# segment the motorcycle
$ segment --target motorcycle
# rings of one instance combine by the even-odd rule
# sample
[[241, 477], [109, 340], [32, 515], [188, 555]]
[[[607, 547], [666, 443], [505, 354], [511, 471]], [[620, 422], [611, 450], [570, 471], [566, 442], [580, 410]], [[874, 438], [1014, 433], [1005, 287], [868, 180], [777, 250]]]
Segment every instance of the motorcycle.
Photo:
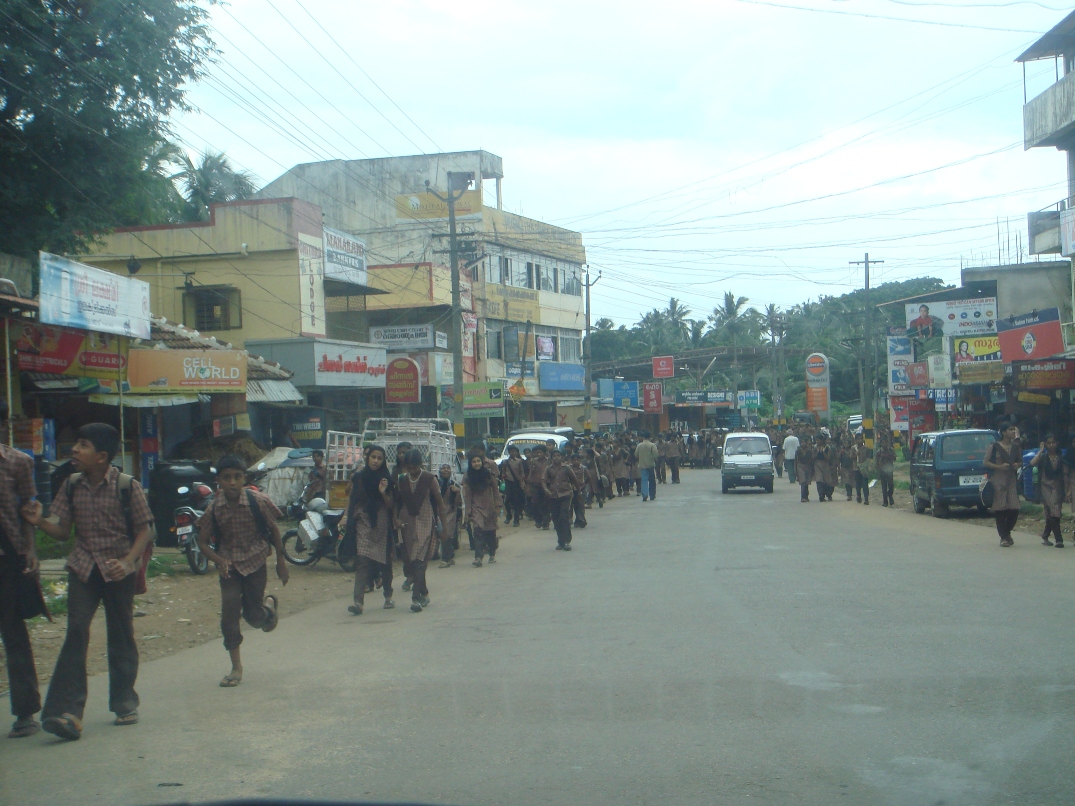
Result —
[[209, 569], [209, 560], [202, 551], [198, 540], [197, 523], [214, 498], [214, 492], [211, 487], [203, 483], [196, 483], [192, 487], [182, 486], [176, 490], [180, 496], [190, 496], [190, 505], [179, 506], [174, 512], [173, 518], [179, 549], [185, 555], [192, 572], [196, 575], [204, 575]]
[[346, 572], [355, 572], [357, 565], [357, 557], [339, 558], [338, 551], [341, 541], [339, 526], [345, 511], [341, 509], [330, 509], [324, 498], [314, 498], [304, 504], [304, 496], [287, 506], [288, 518], [301, 519], [298, 529], [289, 529], [282, 537], [283, 550], [286, 561], [299, 566], [312, 566], [324, 557], [337, 564]]

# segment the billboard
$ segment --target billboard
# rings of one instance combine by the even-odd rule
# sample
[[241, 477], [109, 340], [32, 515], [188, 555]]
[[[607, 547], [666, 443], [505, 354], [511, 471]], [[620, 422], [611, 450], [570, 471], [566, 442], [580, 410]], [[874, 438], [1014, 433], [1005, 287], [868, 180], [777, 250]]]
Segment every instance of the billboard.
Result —
[[14, 328], [18, 370], [72, 376], [118, 379], [119, 369], [127, 364], [128, 340], [123, 336], [52, 326], [17, 322]]
[[[406, 221], [448, 219], [449, 215], [448, 204], [438, 196], [431, 192], [408, 193], [395, 195], [396, 221]], [[456, 219], [482, 218], [482, 197], [481, 190], [464, 191], [454, 204]]]
[[828, 420], [830, 405], [830, 381], [829, 362], [826, 356], [820, 353], [812, 353], [807, 359], [805, 364], [806, 392], [806, 410], [816, 412], [823, 420]]
[[614, 406], [621, 407], [639, 407], [639, 386], [638, 382], [632, 381], [628, 382], [622, 381], [613, 381], [613, 398]]
[[757, 409], [760, 407], [761, 397], [760, 391], [756, 390], [745, 390], [737, 392], [737, 409]]
[[233, 350], [176, 350], [132, 349], [129, 354], [128, 379], [131, 392], [139, 393], [245, 393], [247, 386], [247, 358], [243, 351]]
[[314, 386], [335, 386], [384, 388], [387, 359], [384, 348], [338, 341], [315, 340], [311, 342], [313, 348], [311, 356], [314, 362]]
[[388, 362], [386, 371], [385, 404], [398, 404], [417, 403], [421, 402], [421, 371], [417, 362], [409, 357], [395, 357]]
[[961, 336], [993, 333], [996, 329], [997, 309], [997, 298], [980, 298], [975, 299], [938, 301], [927, 303], [909, 303], [905, 305], [906, 334], [912, 338], [929, 339], [941, 336]]
[[663, 410], [663, 384], [659, 382], [647, 382], [641, 384], [642, 398], [643, 408], [646, 413], [655, 413], [660, 414]]
[[956, 365], [975, 361], [1001, 361], [1001, 354], [998, 335], [987, 335], [985, 336], [952, 337], [952, 353]]
[[903, 335], [888, 335], [887, 340], [888, 372], [888, 389], [890, 397], [895, 396], [903, 396], [912, 394], [907, 371], [907, 366], [913, 361], [911, 339]]
[[652, 358], [652, 376], [656, 379], [673, 378], [675, 374], [674, 356], [657, 356]]
[[312, 337], [322, 337], [326, 336], [324, 277], [323, 237], [300, 232], [298, 236], [299, 273], [300, 335]]
[[1004, 379], [1005, 374], [1003, 361], [966, 362], [956, 364], [956, 374], [961, 385], [1001, 383]]
[[735, 392], [724, 390], [678, 390], [676, 394], [676, 405], [700, 406], [705, 405], [717, 405], [729, 407], [737, 402], [737, 397]]
[[363, 240], [344, 232], [326, 227], [323, 231], [324, 273], [325, 279], [366, 286], [368, 279], [365, 244]]
[[997, 322], [998, 339], [1003, 361], [1009, 363], [1020, 360], [1048, 358], [1065, 350], [1058, 307], [1007, 318]]
[[39, 256], [40, 266], [40, 300], [39, 319], [41, 323], [145, 339], [150, 339], [150, 287], [148, 283], [119, 275], [42, 251]]

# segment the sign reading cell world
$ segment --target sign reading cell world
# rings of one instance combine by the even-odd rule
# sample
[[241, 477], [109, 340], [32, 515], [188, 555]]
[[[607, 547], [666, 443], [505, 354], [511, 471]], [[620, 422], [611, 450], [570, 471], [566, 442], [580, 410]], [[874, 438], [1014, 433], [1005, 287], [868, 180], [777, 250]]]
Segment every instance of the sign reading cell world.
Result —
[[808, 411], [816, 412], [821, 419], [829, 420], [830, 398], [830, 383], [829, 360], [824, 354], [814, 353], [807, 357], [805, 365], [806, 395], [806, 407]]
[[421, 372], [417, 362], [408, 357], [397, 357], [388, 362], [386, 375], [385, 402], [390, 404], [421, 403]]
[[119, 275], [42, 251], [39, 258], [40, 268], [40, 308], [39, 315], [41, 323], [144, 339], [150, 339], [150, 287], [148, 283]]
[[178, 392], [221, 393], [245, 393], [247, 389], [247, 358], [241, 350], [178, 350], [130, 349], [127, 375], [131, 391], [141, 393], [174, 393]]

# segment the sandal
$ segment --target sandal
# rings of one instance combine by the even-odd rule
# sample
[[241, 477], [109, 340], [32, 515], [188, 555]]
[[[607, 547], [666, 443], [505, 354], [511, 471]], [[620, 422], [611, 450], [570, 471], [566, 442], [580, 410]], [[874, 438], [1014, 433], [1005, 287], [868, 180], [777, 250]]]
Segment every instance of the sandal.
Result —
[[62, 739], [71, 740], [76, 740], [80, 739], [82, 730], [82, 723], [78, 718], [70, 714], [64, 714], [59, 717], [52, 717], [44, 719], [42, 723], [42, 729], [46, 732], [54, 735]]
[[41, 729], [41, 725], [31, 717], [17, 719], [8, 735], [8, 738], [22, 738], [31, 736], [35, 734]]
[[347, 607], [348, 612], [356, 616], [361, 615], [363, 611], [363, 606], [357, 603], [355, 603]]
[[114, 725], [119, 726], [127, 726], [137, 724], [139, 721], [139, 716], [136, 710], [123, 715], [118, 715], [114, 721]]
[[235, 673], [234, 671], [229, 673], [220, 681], [219, 686], [222, 687], [236, 687], [241, 683], [242, 677], [242, 672]]
[[273, 595], [267, 595], [264, 601], [264, 605], [269, 611], [269, 617], [262, 629], [266, 633], [271, 632], [278, 626], [278, 618], [277, 614], [278, 602], [277, 598]]

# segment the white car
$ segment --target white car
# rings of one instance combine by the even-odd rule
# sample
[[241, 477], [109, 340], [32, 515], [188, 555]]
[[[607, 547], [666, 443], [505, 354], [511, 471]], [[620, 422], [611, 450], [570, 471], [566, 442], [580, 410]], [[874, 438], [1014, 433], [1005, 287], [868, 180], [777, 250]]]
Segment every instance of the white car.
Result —
[[508, 437], [505, 443], [502, 454], [496, 460], [498, 466], [508, 458], [508, 449], [513, 445], [519, 448], [521, 456], [526, 449], [531, 449], [538, 445], [545, 447], [548, 439], [554, 440], [558, 449], [563, 450], [568, 443], [568, 439], [564, 435], [549, 431], [534, 431], [530, 432], [521, 432]]
[[761, 487], [766, 493], [772, 493], [774, 488], [774, 479], [773, 448], [767, 434], [759, 432], [729, 433], [725, 439], [722, 456], [722, 493], [726, 493], [734, 487], [743, 486]]

